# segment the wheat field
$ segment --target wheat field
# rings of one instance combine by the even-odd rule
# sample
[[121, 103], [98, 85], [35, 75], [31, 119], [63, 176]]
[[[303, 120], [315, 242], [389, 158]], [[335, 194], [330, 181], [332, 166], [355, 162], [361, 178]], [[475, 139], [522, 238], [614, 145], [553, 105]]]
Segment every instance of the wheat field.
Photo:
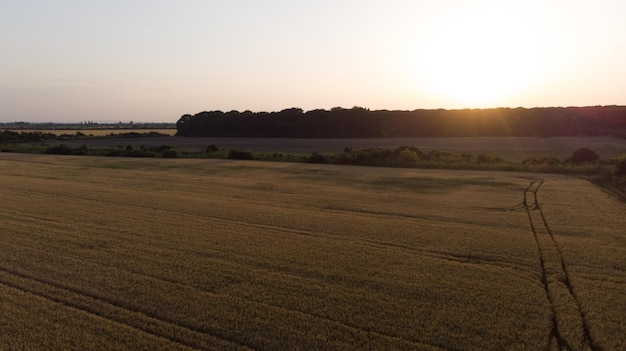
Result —
[[172, 137], [176, 133], [176, 129], [143, 128], [134, 129], [118, 128], [103, 128], [101, 129], [25, 129], [13, 130], [17, 132], [32, 133], [32, 132], [51, 133], [60, 136], [65, 134], [69, 135], [73, 135], [80, 133], [87, 135], [99, 137], [108, 136], [114, 134], [139, 133], [139, 134], [154, 133], [164, 134]]
[[200, 159], [128, 159], [0, 153], [0, 350], [199, 350], [626, 350], [626, 206], [583, 179], [551, 175], [494, 172], [418, 170]]

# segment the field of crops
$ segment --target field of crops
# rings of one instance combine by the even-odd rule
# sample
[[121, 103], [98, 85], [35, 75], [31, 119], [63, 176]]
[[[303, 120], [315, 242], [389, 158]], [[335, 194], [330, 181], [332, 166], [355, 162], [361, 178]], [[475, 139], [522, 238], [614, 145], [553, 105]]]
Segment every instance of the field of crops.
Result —
[[323, 152], [341, 152], [347, 147], [357, 150], [376, 148], [392, 149], [402, 146], [411, 146], [416, 147], [425, 152], [435, 150], [459, 153], [464, 152], [492, 154], [508, 158], [512, 158], [520, 160], [529, 157], [554, 157], [562, 159], [570, 156], [574, 150], [584, 147], [594, 149], [602, 158], [613, 158], [623, 154], [626, 149], [626, 139], [611, 137], [472, 137], [446, 138], [373, 138], [329, 139], [319, 138], [315, 139], [263, 138], [228, 138], [206, 137], [151, 137], [149, 138], [112, 138], [67, 140], [62, 143], [74, 147], [85, 145], [92, 147], [110, 147], [131, 145], [132, 147], [170, 145], [184, 150], [197, 151], [205, 150], [208, 145], [214, 144], [220, 148], [239, 149], [249, 151], [272, 152], [298, 152], [302, 153]]
[[156, 133], [168, 135], [172, 136], [176, 133], [176, 129], [149, 129], [145, 128], [131, 129], [122, 128], [112, 129], [107, 129], [101, 128], [103, 129], [25, 129], [13, 130], [19, 132], [26, 132], [24, 133], [32, 132], [51, 133], [59, 136], [64, 134], [73, 135], [77, 133], [81, 133], [85, 135], [98, 136], [105, 136], [113, 134], [136, 133]]
[[585, 180], [555, 175], [380, 168], [200, 159], [139, 159], [13, 154], [0, 155], [0, 350], [96, 349], [101, 350], [182, 350], [205, 349], [299, 350], [625, 350], [626, 340], [626, 206]]

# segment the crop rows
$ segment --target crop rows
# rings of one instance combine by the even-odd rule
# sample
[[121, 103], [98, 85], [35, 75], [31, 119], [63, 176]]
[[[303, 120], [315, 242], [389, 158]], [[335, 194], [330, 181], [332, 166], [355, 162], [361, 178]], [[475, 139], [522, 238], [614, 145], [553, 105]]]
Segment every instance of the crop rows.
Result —
[[[0, 184], [0, 222], [0, 298], [0, 349], [17, 345], [33, 349], [128, 349], [132, 342], [136, 349], [300, 349], [537, 350], [545, 347], [556, 314], [558, 338], [549, 341], [557, 347], [576, 349], [585, 331], [576, 318], [587, 318], [588, 347], [598, 351], [606, 340], [596, 337], [594, 326], [586, 314], [596, 311], [571, 290], [559, 288], [559, 266], [569, 262], [565, 252], [548, 253], [553, 246], [528, 236], [528, 225], [547, 227], [536, 199], [523, 210], [497, 212], [490, 210], [516, 200], [526, 181], [517, 175], [381, 169], [200, 160], [103, 160], [89, 157], [3, 156]], [[543, 269], [537, 261], [537, 244], [542, 250]], [[579, 277], [567, 270], [569, 286]], [[534, 235], [543, 241], [542, 228]]]

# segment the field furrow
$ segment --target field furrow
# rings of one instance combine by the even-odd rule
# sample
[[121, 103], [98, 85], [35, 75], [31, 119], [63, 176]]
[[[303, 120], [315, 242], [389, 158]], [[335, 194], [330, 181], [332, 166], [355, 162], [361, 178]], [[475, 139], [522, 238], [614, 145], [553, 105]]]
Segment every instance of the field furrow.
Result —
[[[573, 235], [560, 221], [577, 215], [567, 207], [549, 202], [539, 204], [532, 194], [516, 207], [529, 182], [520, 174], [391, 169], [208, 160], [151, 160], [107, 159], [0, 154], [0, 302], [0, 308], [28, 318], [13, 318], [11, 313], [0, 316], [0, 346], [22, 340], [29, 345], [39, 345], [44, 331], [57, 332], [90, 321], [71, 349], [107, 349], [103, 335], [135, 335], [146, 344], [175, 349], [252, 349], [501, 350], [576, 349], [585, 341], [593, 351], [619, 344], [620, 340], [608, 337], [603, 328], [619, 333], [623, 327], [617, 312], [609, 316], [601, 303], [624, 304], [618, 292], [623, 283], [621, 262], [604, 257], [594, 259], [588, 250], [607, 251], [602, 240]], [[45, 315], [67, 316], [68, 326], [39, 327], [34, 340], [22, 331], [34, 326], [33, 317], [52, 323]], [[542, 201], [560, 201], [561, 193], [546, 192]], [[550, 186], [570, 183], [571, 178], [550, 178]], [[50, 334], [49, 339], [64, 345], [67, 339]], [[618, 242], [621, 234], [602, 229]], [[124, 336], [111, 349], [123, 349]], [[605, 200], [586, 194], [598, 203]]]
[[223, 340], [215, 336], [199, 335], [196, 331], [182, 327], [178, 324], [157, 319], [119, 305], [88, 294], [78, 289], [67, 288], [51, 280], [40, 279], [30, 275], [4, 267], [0, 267], [0, 284], [35, 295], [98, 317], [130, 327], [143, 333], [147, 333], [194, 349], [220, 348], [227, 349], [246, 349], [241, 345]]
[[[321, 315], [297, 309], [298, 304], [290, 305], [274, 305], [259, 298], [258, 294], [247, 296], [240, 291], [236, 294], [229, 294], [210, 292], [178, 280], [172, 280], [156, 275], [148, 274], [127, 269], [122, 270], [110, 265], [100, 264], [98, 260], [94, 265], [90, 262], [80, 262], [75, 258], [57, 253], [49, 253], [42, 250], [35, 250], [5, 243], [12, 251], [27, 250], [25, 254], [39, 257], [43, 261], [48, 262], [53, 259], [63, 258], [63, 262], [57, 265], [68, 267], [79, 265], [86, 266], [102, 266], [110, 274], [132, 280], [134, 276], [137, 281], [145, 281], [156, 280], [155, 285], [168, 285], [177, 290], [179, 295], [184, 290], [190, 291], [190, 296], [197, 296], [203, 294], [208, 294], [214, 299], [232, 299], [237, 304], [257, 304], [261, 307], [275, 308], [288, 313], [297, 313], [304, 314], [306, 319], [316, 319], [320, 322], [341, 325], [345, 328], [353, 329], [360, 333], [365, 333], [384, 338], [397, 339], [402, 342], [402, 337], [395, 335], [389, 335], [369, 329], [364, 329], [358, 325], [353, 325]], [[21, 269], [37, 272], [45, 277], [55, 277], [55, 281], [70, 281], [72, 276], [61, 276], [62, 273], [49, 270], [44, 267], [28, 266]], [[128, 302], [106, 301], [122, 308], [129, 308], [133, 310], [137, 307], [130, 306]], [[306, 289], [311, 286], [317, 285], [310, 282], [302, 281], [299, 288]], [[11, 265], [16, 265], [11, 257], [6, 257], [6, 262]], [[356, 296], [366, 293], [364, 290], [351, 292]], [[376, 297], [375, 300], [389, 300], [391, 297]], [[258, 279], [261, 283], [266, 277], [261, 276], [253, 279]], [[279, 279], [283, 281], [287, 278], [280, 275]], [[97, 282], [92, 281], [91, 286], [97, 286]], [[75, 292], [76, 287], [66, 288]], [[109, 299], [104, 296], [98, 296], [99, 299]], [[327, 287], [336, 291], [337, 287]], [[410, 343], [417, 341], [403, 340]], [[79, 286], [88, 285], [83, 282]], [[88, 296], [94, 298], [91, 292]], [[24, 277], [30, 279], [36, 279], [32, 277]], [[238, 287], [239, 291], [245, 287]], [[161, 292], [167, 288], [160, 288]], [[0, 270], [9, 271], [0, 267]], [[292, 286], [296, 282], [290, 282]], [[349, 301], [341, 301], [346, 304]], [[396, 318], [401, 317], [396, 314]], [[258, 269], [255, 273], [259, 274]], [[259, 285], [254, 287], [258, 289]], [[150, 313], [145, 311], [141, 313]], [[16, 272], [9, 272], [15, 274]]]

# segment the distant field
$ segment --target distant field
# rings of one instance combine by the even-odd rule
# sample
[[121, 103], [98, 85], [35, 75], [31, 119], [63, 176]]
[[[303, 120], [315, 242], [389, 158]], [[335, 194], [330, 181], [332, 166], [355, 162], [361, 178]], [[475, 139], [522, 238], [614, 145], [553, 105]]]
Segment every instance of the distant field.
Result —
[[13, 130], [19, 132], [35, 132], [50, 133], [58, 135], [67, 134], [74, 135], [78, 132], [85, 134], [85, 135], [102, 136], [113, 134], [132, 133], [130, 132], [141, 133], [148, 133], [153, 132], [165, 134], [169, 135], [173, 135], [176, 133], [176, 129], [64, 129], [43, 130], [33, 129], [22, 129], [18, 130]]
[[379, 168], [198, 159], [138, 159], [16, 154], [0, 155], [0, 349], [192, 350], [197, 349], [292, 350], [626, 350], [626, 206], [585, 180], [553, 175]]
[[204, 150], [209, 144], [214, 144], [221, 148], [236, 148], [248, 151], [283, 152], [300, 152], [304, 153], [321, 152], [342, 152], [346, 146], [354, 149], [381, 148], [395, 148], [401, 146], [414, 146], [426, 152], [436, 149], [441, 151], [497, 154], [502, 156], [521, 159], [529, 157], [552, 157], [565, 158], [571, 156], [572, 152], [578, 148], [585, 147], [591, 148], [597, 152], [603, 157], [609, 158], [618, 156], [626, 152], [626, 139], [610, 137], [555, 137], [551, 138], [529, 137], [486, 137], [464, 138], [392, 138], [370, 139], [291, 139], [269, 138], [203, 138], [181, 137], [158, 137], [137, 139], [121, 138], [70, 141], [65, 144], [76, 146], [86, 144], [92, 147], [113, 147], [118, 145], [149, 146], [169, 145], [190, 150]]

